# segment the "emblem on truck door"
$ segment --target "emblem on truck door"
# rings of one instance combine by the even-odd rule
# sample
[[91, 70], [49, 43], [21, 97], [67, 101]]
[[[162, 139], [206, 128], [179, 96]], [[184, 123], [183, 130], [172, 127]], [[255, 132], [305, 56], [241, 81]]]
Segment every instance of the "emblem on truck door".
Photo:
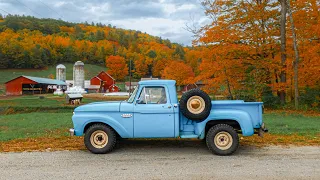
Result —
[[129, 118], [132, 117], [132, 114], [122, 114], [121, 117], [125, 118]]

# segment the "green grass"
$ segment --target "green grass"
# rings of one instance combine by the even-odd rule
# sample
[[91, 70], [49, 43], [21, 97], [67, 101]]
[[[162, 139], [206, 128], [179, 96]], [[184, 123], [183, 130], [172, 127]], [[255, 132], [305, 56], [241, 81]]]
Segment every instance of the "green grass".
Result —
[[[65, 96], [54, 96], [51, 94], [48, 94], [44, 95], [39, 95], [17, 96], [13, 96], [9, 98], [1, 99], [0, 100], [0, 107], [22, 107], [27, 108], [31, 107], [46, 108], [48, 107], [53, 108], [59, 108], [64, 109], [66, 105], [67, 106], [69, 107], [73, 107], [74, 106], [66, 104]], [[85, 104], [94, 102], [103, 101], [108, 101], [113, 100], [111, 96], [108, 100], [108, 97], [100, 98], [102, 99], [96, 98], [83, 97], [81, 104]], [[44, 96], [44, 99], [40, 99], [39, 96]]]
[[1, 99], [0, 102], [0, 107], [42, 107], [62, 107], [65, 102], [63, 97], [53, 97], [47, 96], [43, 99], [41, 99], [37, 96], [18, 96], [20, 97], [15, 97], [8, 99]]
[[72, 127], [72, 123], [71, 119], [72, 113], [39, 113], [38, 112], [34, 113], [19, 114], [0, 116], [0, 141], [6, 141], [16, 139], [45, 136], [52, 134], [56, 135], [56, 133], [51, 132], [63, 129], [59, 134], [62, 135], [67, 135], [67, 129]]
[[121, 82], [120, 83], [116, 83], [116, 87], [117, 85], [121, 90], [121, 91], [125, 92], [126, 91], [125, 88], [125, 83]]
[[[46, 69], [41, 70], [33, 69], [1, 69], [0, 72], [0, 84], [3, 84], [8, 81], [21, 75], [25, 75], [39, 77], [47, 78], [51, 74], [56, 75], [56, 66], [50, 66]], [[86, 80], [90, 79], [95, 76], [100, 72], [102, 71], [106, 71], [106, 67], [88, 64], [85, 64], [84, 68], [85, 70], [85, 78]], [[73, 78], [73, 64], [63, 63], [66, 67], [66, 72], [67, 70], [66, 76], [67, 80], [72, 80]]]
[[274, 134], [289, 135], [293, 134], [304, 135], [309, 135], [313, 136], [320, 135], [320, 117], [318, 116], [313, 117], [311, 116], [305, 116], [298, 114], [290, 114], [288, 115], [284, 113], [271, 113], [269, 114], [264, 114], [264, 122], [265, 122], [268, 129], [269, 129], [269, 133]]

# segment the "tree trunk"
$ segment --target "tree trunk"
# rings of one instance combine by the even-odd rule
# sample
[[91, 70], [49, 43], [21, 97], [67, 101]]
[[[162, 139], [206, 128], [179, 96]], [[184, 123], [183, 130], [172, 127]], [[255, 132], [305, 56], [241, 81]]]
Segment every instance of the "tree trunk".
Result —
[[295, 103], [295, 108], [298, 109], [299, 103], [299, 99], [298, 82], [298, 72], [299, 54], [297, 40], [295, 30], [294, 22], [292, 14], [292, 11], [290, 5], [290, 0], [288, 0], [287, 4], [288, 10], [291, 26], [293, 42], [293, 46], [295, 54], [295, 60], [293, 64], [294, 68], [294, 85], [295, 97], [294, 95]]
[[226, 78], [226, 82], [229, 94], [231, 100], [233, 100], [233, 97], [230, 85], [227, 74], [226, 68], [224, 66], [224, 71]]
[[[286, 66], [286, 23], [287, 5], [286, 0], [279, 0], [281, 4], [281, 13], [280, 28], [281, 38], [280, 36], [281, 42], [281, 63], [282, 67], [280, 77], [280, 83], [284, 84], [285, 82], [286, 84], [286, 74], [285, 70]], [[285, 104], [286, 95], [284, 89], [281, 89], [280, 92], [280, 98], [281, 104]]]

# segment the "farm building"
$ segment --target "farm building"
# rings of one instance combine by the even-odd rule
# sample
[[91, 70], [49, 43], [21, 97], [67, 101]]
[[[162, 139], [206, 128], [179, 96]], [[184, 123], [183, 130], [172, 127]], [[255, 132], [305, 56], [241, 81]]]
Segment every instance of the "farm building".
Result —
[[[84, 90], [88, 92], [89, 93], [95, 93], [99, 91], [100, 86], [98, 85], [92, 85], [90, 84], [90, 80], [85, 80], [84, 83]], [[68, 86], [69, 87], [73, 87], [74, 85], [74, 81], [72, 80], [66, 80], [66, 82]]]
[[6, 85], [6, 95], [15, 95], [32, 94], [36, 94], [53, 93], [55, 89], [59, 87], [65, 90], [67, 88], [67, 84], [65, 82], [58, 80], [53, 79], [43, 78], [28, 76], [20, 76], [16, 78], [9, 81], [5, 83]]
[[90, 85], [97, 85], [102, 88], [100, 91], [101, 92], [118, 92], [119, 90], [119, 89], [115, 84], [115, 79], [107, 73], [103, 71], [96, 76], [90, 79]]
[[[116, 92], [120, 91], [119, 87], [115, 85], [115, 79], [112, 77], [107, 73], [103, 71], [98, 74], [98, 75], [94, 77], [89, 80], [85, 80], [84, 83], [84, 88], [88, 93], [109, 92]], [[66, 80], [68, 87], [70, 87], [74, 86], [74, 81], [72, 80]]]

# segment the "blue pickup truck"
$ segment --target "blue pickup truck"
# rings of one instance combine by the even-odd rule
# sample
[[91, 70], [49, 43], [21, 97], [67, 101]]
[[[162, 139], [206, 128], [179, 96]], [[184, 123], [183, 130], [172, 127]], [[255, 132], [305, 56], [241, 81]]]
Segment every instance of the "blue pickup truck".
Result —
[[267, 131], [262, 120], [263, 107], [261, 102], [246, 102], [239, 100], [212, 101], [206, 93], [199, 89], [193, 89], [184, 93], [179, 102], [176, 92], [176, 82], [173, 80], [149, 80], [147, 81], [140, 81], [128, 100], [117, 102], [98, 102], [80, 106], [75, 109], [72, 118], [74, 128], [70, 129], [70, 134], [78, 136], [84, 135], [84, 142], [87, 149], [93, 153], [99, 154], [111, 152], [119, 138], [191, 138], [204, 139], [210, 151], [218, 155], [229, 155], [233, 153], [237, 150], [239, 143], [238, 133], [244, 136], [250, 136], [256, 133], [260, 135]]

